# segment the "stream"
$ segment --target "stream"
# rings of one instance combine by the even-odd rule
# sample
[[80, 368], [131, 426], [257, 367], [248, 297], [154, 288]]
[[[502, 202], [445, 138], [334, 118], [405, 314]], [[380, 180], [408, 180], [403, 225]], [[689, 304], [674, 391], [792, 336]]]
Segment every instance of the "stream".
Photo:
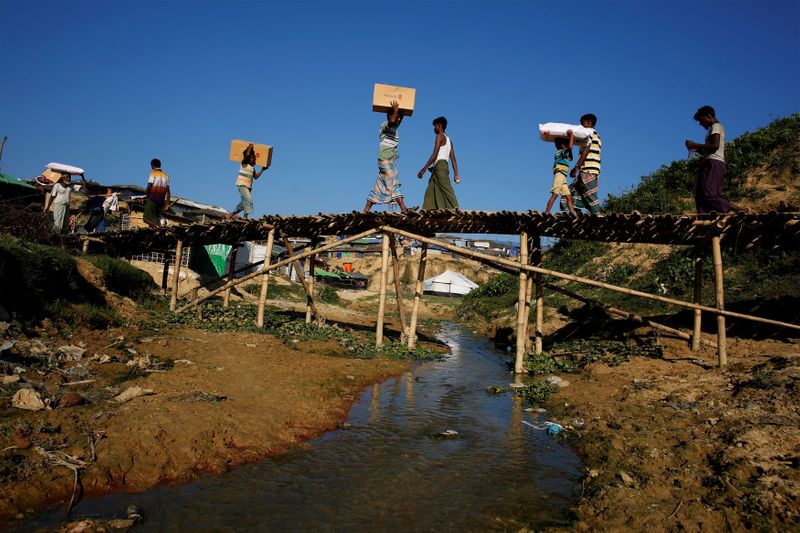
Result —
[[[507, 386], [512, 377], [506, 366], [509, 356], [493, 347], [492, 343], [454, 324], [444, 323], [436, 337], [452, 349], [441, 361], [415, 363], [409, 372], [366, 389], [354, 405], [345, 427], [310, 442], [307, 448], [256, 464], [241, 466], [219, 476], [206, 475], [187, 485], [158, 487], [141, 494], [115, 494], [81, 501], [72, 516], [123, 517], [128, 504], [141, 507], [146, 518], [134, 531], [373, 531], [378, 530], [451, 531], [532, 528], [569, 523], [569, 508], [580, 495], [581, 463], [574, 451], [559, 440], [522, 422], [541, 424], [544, 414], [523, 410], [528, 406], [508, 393], [491, 396], [485, 389], [491, 385]], [[54, 527], [64, 515], [47, 513], [26, 527]], [[448, 438], [440, 436], [449, 429], [458, 433]]]

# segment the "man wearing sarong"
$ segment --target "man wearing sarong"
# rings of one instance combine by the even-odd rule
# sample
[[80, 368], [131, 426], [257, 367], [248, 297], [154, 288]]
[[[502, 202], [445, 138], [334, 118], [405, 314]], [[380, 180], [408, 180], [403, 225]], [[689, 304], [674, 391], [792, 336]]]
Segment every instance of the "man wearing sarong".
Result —
[[456, 158], [451, 140], [446, 134], [447, 121], [446, 117], [439, 117], [433, 120], [433, 125], [435, 136], [435, 142], [433, 153], [418, 174], [418, 178], [422, 179], [426, 168], [432, 173], [425, 194], [422, 209], [426, 210], [433, 209], [447, 209], [460, 207], [450, 182], [448, 160], [452, 162], [454, 173], [454, 183], [459, 184], [460, 178]]
[[[598, 118], [593, 114], [586, 114], [579, 119], [582, 126], [594, 130], [585, 146], [581, 149], [578, 161], [570, 173], [573, 180], [569, 187], [573, 200], [574, 207], [580, 209], [586, 209], [592, 214], [599, 212], [600, 202], [598, 195], [599, 185], [599, 177], [601, 166], [601, 153], [602, 143], [598, 133], [594, 129]], [[568, 207], [563, 196], [560, 202], [562, 211]]]
[[702, 106], [693, 117], [707, 132], [704, 143], [696, 143], [690, 140], [686, 140], [685, 145], [690, 152], [698, 152], [703, 157], [700, 168], [695, 180], [694, 189], [697, 213], [715, 212], [722, 213], [742, 210], [722, 196], [722, 187], [726, 170], [724, 151], [725, 151], [725, 130], [721, 123], [716, 119], [714, 107], [709, 106]]
[[391, 101], [391, 110], [387, 112], [387, 120], [381, 124], [379, 132], [378, 174], [374, 185], [368, 197], [364, 211], [368, 213], [375, 204], [389, 204], [396, 201], [402, 212], [406, 212], [407, 208], [403, 200], [403, 195], [400, 189], [401, 185], [399, 180], [397, 167], [399, 136], [397, 131], [403, 119], [402, 112], [397, 101]]
[[145, 200], [143, 220], [149, 227], [160, 227], [161, 223], [161, 215], [167, 209], [170, 204], [170, 178], [161, 168], [161, 163], [159, 159], [152, 159], [151, 164], [152, 171], [148, 177], [148, 184], [145, 193]]

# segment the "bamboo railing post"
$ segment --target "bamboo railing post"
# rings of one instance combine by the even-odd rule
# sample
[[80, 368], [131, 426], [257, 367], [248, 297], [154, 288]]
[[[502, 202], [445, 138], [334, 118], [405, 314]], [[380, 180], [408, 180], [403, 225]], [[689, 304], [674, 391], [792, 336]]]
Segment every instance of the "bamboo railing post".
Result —
[[519, 286], [516, 333], [517, 334], [516, 351], [516, 355], [514, 371], [517, 375], [523, 373], [523, 366], [526, 344], [525, 311], [527, 291], [527, 272], [523, 267], [528, 263], [528, 240], [527, 233], [523, 231], [520, 235], [520, 257]]
[[[236, 265], [238, 254], [238, 243], [235, 243], [232, 248], [230, 256], [229, 266], [228, 273], [228, 283], [234, 279], [234, 274], [236, 270]], [[223, 298], [223, 308], [228, 308], [230, 300], [231, 294], [231, 287], [225, 290]]]
[[173, 284], [171, 290], [171, 296], [169, 309], [171, 311], [175, 311], [177, 304], [178, 289], [181, 264], [181, 257], [183, 249], [183, 241], [178, 239], [175, 254], [175, 265], [173, 275]]
[[389, 241], [389, 234], [383, 233], [381, 267], [379, 294], [379, 304], [377, 317], [376, 336], [376, 346], [381, 347], [383, 343], [384, 315], [386, 296], [386, 289], [388, 278]]
[[311, 303], [313, 302], [314, 286], [315, 282], [314, 271], [315, 265], [314, 256], [306, 257], [306, 270], [305, 275], [308, 279], [308, 289], [310, 296], [307, 302], [306, 315], [305, 319], [306, 323], [311, 323], [312, 315], [312, 310]]
[[[702, 282], [702, 274], [703, 256], [701, 250], [695, 248], [694, 267], [693, 298], [693, 303], [697, 304], [701, 304]], [[702, 311], [699, 309], [693, 309], [694, 315], [693, 329], [691, 341], [691, 351], [698, 351], [701, 346]]]
[[271, 262], [272, 254], [274, 245], [275, 229], [273, 228], [269, 230], [264, 260], [264, 273], [262, 279], [258, 307], [256, 324], [258, 328], [264, 328], [264, 319], [266, 300], [268, 291], [269, 275], [269, 266]]
[[392, 259], [394, 283], [395, 292], [402, 334], [407, 336], [408, 332], [402, 299], [402, 291], [400, 279], [399, 264], [399, 260], [394, 234], [388, 234], [390, 249], [392, 255]]
[[[536, 354], [541, 354], [543, 351], [543, 322], [544, 314], [543, 291], [543, 277], [541, 273], [535, 273], [535, 300], [536, 304], [534, 352]], [[542, 261], [541, 238], [537, 235], [534, 239], [533, 265], [537, 267], [541, 267]]]
[[[716, 304], [717, 310], [724, 311], [724, 294], [723, 271], [721, 248], [719, 235], [712, 237], [712, 250], [714, 269]], [[718, 313], [717, 320], [718, 364], [720, 368], [727, 366], [727, 342], [726, 335], [725, 316]]]
[[[307, 305], [311, 310], [315, 317], [319, 317], [313, 298], [313, 294], [311, 292], [308, 284], [305, 279], [305, 275], [301, 275], [302, 269], [301, 270], [299, 259], [294, 257], [295, 255], [294, 249], [291, 243], [287, 237], [283, 236], [284, 245], [287, 249], [288, 253], [296, 272], [298, 273], [298, 277], [305, 292], [307, 297]], [[309, 257], [314, 254], [309, 254], [305, 257]]]
[[416, 333], [419, 309], [424, 288], [424, 279], [427, 260], [427, 253], [428, 243], [422, 243], [420, 253], [417, 279], [415, 287], [414, 302], [413, 304], [408, 337], [408, 349], [414, 349], [416, 344]]

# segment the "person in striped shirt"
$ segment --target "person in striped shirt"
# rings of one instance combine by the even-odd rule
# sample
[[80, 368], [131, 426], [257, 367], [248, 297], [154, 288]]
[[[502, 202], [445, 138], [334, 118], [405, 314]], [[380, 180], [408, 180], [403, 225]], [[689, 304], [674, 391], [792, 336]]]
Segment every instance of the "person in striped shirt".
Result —
[[261, 170], [255, 172], [256, 154], [252, 143], [247, 146], [243, 152], [243, 157], [237, 178], [236, 183], [240, 196], [240, 202], [227, 216], [228, 219], [232, 219], [240, 212], [244, 212], [243, 218], [247, 219], [249, 215], [253, 213], [252, 189], [253, 181], [259, 178], [266, 169], [266, 167], [261, 168]]
[[[598, 195], [599, 185], [599, 177], [601, 166], [601, 155], [602, 143], [598, 133], [594, 130], [587, 144], [581, 149], [578, 161], [569, 174], [574, 179], [569, 188], [572, 194], [574, 206], [580, 209], [586, 209], [592, 214], [599, 213], [600, 201]], [[593, 114], [586, 114], [581, 117], [580, 122], [583, 127], [594, 129], [598, 118]], [[566, 201], [563, 195], [560, 203], [562, 211], [566, 206]]]
[[161, 216], [168, 208], [170, 204], [170, 178], [161, 168], [161, 162], [158, 158], [151, 161], [151, 167], [152, 171], [148, 177], [148, 183], [145, 195], [146, 196], [144, 208], [143, 220], [149, 227], [160, 227], [161, 223]]

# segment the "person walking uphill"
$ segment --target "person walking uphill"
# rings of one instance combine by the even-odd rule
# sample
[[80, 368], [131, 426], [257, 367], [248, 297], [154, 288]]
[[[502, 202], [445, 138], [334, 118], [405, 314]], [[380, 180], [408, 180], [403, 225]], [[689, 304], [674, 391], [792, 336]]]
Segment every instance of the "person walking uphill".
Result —
[[685, 145], [690, 152], [699, 152], [703, 158], [700, 168], [695, 180], [694, 189], [697, 213], [717, 212], [722, 213], [741, 210], [722, 196], [722, 187], [726, 170], [725, 157], [725, 130], [722, 124], [716, 119], [714, 107], [704, 106], [697, 110], [693, 118], [707, 131], [704, 143], [696, 143], [690, 140], [686, 140]]
[[459, 205], [453, 189], [450, 183], [448, 159], [453, 163], [454, 181], [457, 185], [460, 181], [456, 158], [451, 139], [446, 135], [447, 119], [443, 117], [437, 117], [433, 122], [435, 136], [435, 143], [433, 153], [418, 174], [418, 178], [421, 180], [426, 169], [432, 172], [425, 194], [422, 209], [439, 209], [458, 208]]
[[388, 204], [396, 201], [402, 212], [408, 212], [403, 200], [403, 195], [400, 190], [401, 184], [399, 180], [397, 167], [399, 135], [397, 131], [403, 119], [402, 113], [399, 109], [398, 101], [391, 101], [392, 110], [387, 113], [387, 120], [381, 124], [379, 132], [380, 141], [378, 159], [378, 173], [375, 184], [367, 199], [364, 212], [369, 212], [374, 204]]
[[161, 162], [158, 158], [151, 160], [151, 172], [148, 177], [148, 185], [145, 193], [146, 197], [145, 202], [143, 220], [149, 227], [160, 227], [161, 223], [161, 216], [168, 208], [170, 204], [170, 179], [168, 175], [161, 170]]
[[[598, 133], [594, 130], [589, 140], [580, 152], [578, 161], [569, 174], [574, 179], [569, 187], [573, 200], [574, 207], [581, 209], [586, 209], [592, 214], [599, 212], [600, 202], [598, 195], [599, 185], [599, 177], [601, 166], [601, 155], [602, 143]], [[593, 114], [586, 114], [581, 117], [580, 122], [583, 127], [594, 129], [598, 118]], [[568, 208], [566, 198], [562, 196], [560, 206], [562, 210]]]
[[53, 208], [53, 220], [55, 229], [59, 231], [68, 231], [70, 218], [70, 201], [72, 192], [77, 191], [84, 187], [88, 188], [84, 175], [81, 173], [81, 184], [71, 184], [71, 175], [62, 173], [60, 179], [54, 184], [50, 194], [46, 196], [44, 208], [44, 212], [49, 212], [51, 205]]
[[249, 144], [243, 152], [243, 157], [237, 179], [236, 183], [240, 196], [240, 202], [227, 216], [228, 219], [233, 219], [240, 211], [244, 213], [243, 218], [247, 219], [249, 215], [253, 213], [252, 189], [253, 181], [259, 178], [266, 169], [266, 167], [261, 168], [259, 171], [255, 172], [256, 154], [253, 144]]

